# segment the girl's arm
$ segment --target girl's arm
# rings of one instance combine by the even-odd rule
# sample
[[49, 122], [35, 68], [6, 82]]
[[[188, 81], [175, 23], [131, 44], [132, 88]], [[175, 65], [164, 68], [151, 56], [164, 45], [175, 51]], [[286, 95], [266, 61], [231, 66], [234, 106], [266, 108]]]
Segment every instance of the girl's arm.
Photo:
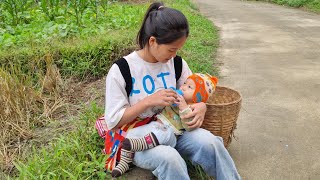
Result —
[[198, 103], [197, 103], [190, 105], [190, 107], [192, 110], [192, 112], [180, 118], [186, 119], [194, 117], [193, 120], [189, 122], [185, 122], [189, 127], [191, 129], [197, 128], [201, 127], [202, 124], [204, 119], [207, 108], [205, 103], [202, 102]]
[[175, 100], [177, 97], [176, 93], [171, 89], [165, 89], [157, 92], [145, 98], [139, 102], [132, 106], [125, 109], [125, 111], [121, 119], [117, 125], [116, 124], [115, 128], [118, 128], [125, 124], [129, 123], [137, 117], [142, 113], [148, 108], [156, 106], [168, 106], [172, 104]]

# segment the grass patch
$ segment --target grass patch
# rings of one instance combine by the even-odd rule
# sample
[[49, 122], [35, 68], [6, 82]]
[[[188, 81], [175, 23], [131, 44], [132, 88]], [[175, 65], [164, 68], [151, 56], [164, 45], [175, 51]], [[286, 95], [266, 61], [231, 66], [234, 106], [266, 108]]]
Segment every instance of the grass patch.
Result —
[[137, 16], [142, 13], [144, 8], [139, 8], [140, 4], [133, 4], [113, 3], [117, 1], [105, 0], [88, 0], [84, 1], [66, 0], [62, 1], [50, 0], [37, 1], [27, 0], [9, 0], [0, 2], [0, 49], [4, 50], [19, 46], [20, 47], [26, 47], [26, 45], [33, 45], [31, 46], [46, 44], [57, 39], [63, 40], [75, 37], [87, 37], [102, 34], [110, 30], [114, 30], [127, 29], [138, 25]]
[[263, 1], [275, 3], [280, 5], [284, 5], [297, 8], [303, 8], [310, 11], [318, 13], [320, 13], [320, 0], [255, 0], [258, 1]]
[[85, 111], [81, 114], [79, 119], [72, 120], [72, 124], [74, 124], [76, 128], [69, 132], [67, 132], [54, 139], [46, 146], [39, 149], [33, 148], [31, 154], [25, 162], [17, 161], [15, 165], [19, 172], [19, 179], [94, 179], [105, 179], [107, 175], [104, 171], [104, 166], [105, 156], [101, 155], [101, 150], [103, 147], [103, 140], [98, 135], [94, 127], [94, 120], [98, 114], [100, 114], [104, 111], [95, 104], [91, 104], [89, 107], [85, 107]]
[[[62, 113], [66, 113], [66, 109], [68, 104], [63, 96], [70, 88], [65, 86], [64, 79], [71, 76], [83, 80], [94, 77], [99, 78], [106, 74], [113, 60], [130, 51], [135, 47], [132, 41], [134, 33], [123, 30], [91, 38], [71, 40], [65, 43], [61, 42], [33, 49], [17, 50], [10, 51], [0, 54], [0, 80], [0, 103], [3, 108], [0, 109], [0, 150], [0, 162], [2, 171], [11, 171], [12, 167], [11, 163], [14, 156], [18, 156], [20, 151], [17, 143], [22, 142], [34, 137], [33, 132], [35, 128], [43, 126], [48, 122], [54, 119], [55, 114]], [[129, 36], [121, 36], [124, 32]]]
[[[126, 19], [129, 21], [135, 21], [133, 26], [125, 30], [119, 29], [100, 34], [90, 37], [71, 38], [63, 41], [58, 40], [43, 44], [43, 47], [35, 46], [23, 46], [12, 51], [0, 51], [0, 63], [5, 65], [1, 67], [6, 74], [13, 72], [10, 67], [14, 66], [19, 68], [15, 73], [17, 77], [15, 82], [21, 82], [24, 87], [28, 87], [35, 90], [36, 94], [40, 95], [44, 92], [53, 95], [56, 90], [60, 88], [59, 80], [53, 80], [56, 86], [52, 91], [44, 89], [46, 83], [45, 79], [52, 76], [46, 76], [52, 67], [56, 67], [62, 78], [73, 76], [77, 77], [81, 80], [86, 80], [93, 77], [98, 78], [105, 75], [113, 61], [119, 57], [131, 51], [135, 48], [134, 39], [148, 4], [136, 5], [132, 18]], [[110, 178], [104, 172], [104, 168], [105, 156], [102, 155], [101, 151], [103, 144], [94, 127], [94, 121], [99, 114], [103, 113], [103, 109], [95, 104], [92, 104], [80, 113], [79, 118], [69, 120], [75, 128], [62, 133], [48, 144], [34, 144], [31, 152], [15, 161], [16, 174], [11, 174], [12, 177], [17, 177], [21, 179], [64, 179], [68, 178], [81, 179], [101, 179]], [[218, 42], [218, 34], [216, 29], [211, 22], [197, 12], [197, 7], [187, 0], [167, 1], [166, 6], [177, 8], [182, 11], [187, 17], [191, 26], [190, 36], [184, 47], [178, 54], [182, 56], [188, 63], [191, 69], [195, 72], [206, 72], [217, 75], [218, 71], [214, 66], [214, 59]], [[197, 167], [193, 168], [188, 162], [190, 173], [197, 179], [208, 179], [203, 171]], [[20, 77], [29, 77], [29, 83], [25, 84]], [[125, 6], [133, 6], [130, 4], [125, 5], [123, 3], [120, 7], [126, 9]], [[125, 16], [121, 16], [116, 20], [122, 21]], [[30, 125], [30, 131], [38, 126]], [[40, 110], [45, 109], [41, 105]]]
[[[33, 129], [43, 125], [49, 121], [54, 113], [59, 111], [64, 106], [64, 102], [57, 91], [52, 91], [52, 93], [42, 94], [44, 85], [39, 91], [37, 91], [31, 88], [32, 80], [30, 76], [20, 77], [15, 73], [9, 73], [0, 68], [0, 102], [1, 106], [0, 111], [0, 150], [0, 171], [11, 171], [13, 167], [11, 162], [20, 154], [21, 148], [26, 141], [34, 137]], [[56, 84], [60, 79], [56, 66], [47, 66], [47, 73], [42, 79], [43, 80], [42, 85], [46, 84], [46, 87], [52, 87], [52, 85]], [[20, 72], [18, 68], [12, 67], [15, 72]]]
[[305, 4], [304, 7], [307, 7], [305, 8], [309, 9], [314, 12], [319, 13], [320, 13], [320, 0], [314, 0], [312, 1], [311, 1]]
[[[134, 4], [110, 3], [103, 9], [99, 5], [99, 18], [92, 19], [94, 14], [92, 7], [88, 8], [81, 19], [82, 23], [76, 26], [74, 16], [70, 17], [68, 13], [64, 14], [65, 19], [60, 17], [51, 21], [45, 15], [38, 5], [33, 5], [39, 1], [25, 0], [18, 3], [19, 7], [24, 9], [17, 9], [17, 14], [9, 14], [10, 4], [16, 1], [8, 1], [0, 4], [0, 103], [4, 108], [0, 108], [0, 171], [11, 172], [13, 168], [12, 161], [20, 156], [22, 150], [20, 144], [34, 137], [33, 131], [39, 127], [45, 126], [47, 122], [54, 120], [55, 114], [67, 113], [68, 104], [63, 96], [70, 87], [66, 87], [64, 80], [70, 76], [81, 81], [104, 76], [114, 60], [134, 49], [135, 30], [139, 23], [138, 18], [144, 14], [144, 4]], [[63, 1], [49, 1], [56, 4], [59, 14], [63, 6]], [[69, 10], [76, 8], [69, 3]], [[24, 2], [29, 4], [22, 8]], [[28, 19], [19, 16], [27, 15]], [[20, 10], [27, 14], [19, 14]]]

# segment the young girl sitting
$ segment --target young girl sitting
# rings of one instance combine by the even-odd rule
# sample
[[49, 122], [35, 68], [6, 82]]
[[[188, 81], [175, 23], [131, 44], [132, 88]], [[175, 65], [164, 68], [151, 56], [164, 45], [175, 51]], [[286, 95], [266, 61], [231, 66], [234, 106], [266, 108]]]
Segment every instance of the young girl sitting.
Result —
[[[159, 145], [168, 145], [174, 147], [175, 143], [173, 143], [176, 135], [182, 135], [184, 131], [192, 131], [193, 129], [189, 128], [188, 124], [193, 118], [184, 119], [184, 117], [192, 112], [192, 109], [190, 108], [190, 104], [201, 102], [206, 102], [208, 100], [215, 90], [218, 80], [216, 77], [206, 74], [195, 73], [189, 76], [182, 86], [180, 87], [180, 91], [178, 96], [174, 104], [170, 106], [166, 106], [156, 117], [158, 122], [165, 124], [168, 129], [166, 132], [170, 133], [165, 136], [161, 133], [156, 133], [159, 131], [155, 130], [160, 126], [151, 126], [150, 131], [152, 131], [143, 137], [137, 138], [140, 134], [132, 132], [127, 134], [127, 138], [123, 142], [121, 153], [121, 159], [117, 166], [113, 169], [112, 174], [113, 177], [118, 177], [128, 170], [133, 160], [134, 152], [139, 151], [147, 150]], [[137, 127], [135, 132], [138, 132], [141, 127]], [[136, 137], [134, 138], [128, 138], [130, 137]], [[144, 130], [144, 128], [140, 130]]]
[[[182, 69], [181, 76], [176, 76], [175, 64], [174, 58], [177, 52], [183, 47], [189, 36], [189, 25], [187, 19], [181, 11], [166, 6], [162, 3], [155, 2], [151, 4], [146, 12], [139, 30], [137, 34], [137, 42], [139, 49], [130, 53], [123, 57], [128, 64], [130, 71], [132, 83], [127, 84], [117, 64], [113, 64], [108, 73], [106, 78], [105, 111], [103, 119], [107, 126], [107, 130], [104, 134], [105, 142], [105, 146], [104, 150], [107, 155], [105, 166], [108, 171], [114, 170], [116, 166], [116, 161], [121, 159], [121, 154], [123, 154], [123, 160], [128, 157], [126, 165], [132, 161], [133, 154], [131, 150], [136, 150], [135, 146], [125, 151], [120, 151], [121, 147], [127, 147], [128, 141], [132, 144], [128, 139], [124, 144], [125, 138], [139, 138], [144, 136], [151, 131], [155, 136], [150, 133], [146, 138], [148, 147], [155, 147], [146, 151], [135, 152], [133, 160], [134, 164], [141, 168], [149, 170], [159, 179], [179, 179], [190, 180], [186, 163], [183, 157], [189, 160], [193, 163], [201, 166], [206, 173], [218, 180], [225, 179], [241, 179], [232, 158], [227, 150], [224, 146], [222, 138], [214, 135], [205, 129], [201, 128], [207, 108], [205, 103], [201, 101], [190, 105], [192, 112], [181, 119], [194, 118], [189, 122], [185, 122], [193, 131], [186, 131], [181, 135], [177, 136], [173, 135], [173, 130], [166, 125], [153, 120], [162, 108], [174, 104], [178, 98], [177, 93], [172, 89], [179, 89], [192, 73], [186, 61], [182, 57]], [[127, 85], [133, 85], [130, 93], [127, 93]], [[161, 142], [167, 142], [166, 145], [161, 145], [155, 146]], [[119, 172], [125, 172], [127, 168]], [[154, 140], [154, 136], [159, 141]], [[198, 96], [195, 97], [197, 101]]]

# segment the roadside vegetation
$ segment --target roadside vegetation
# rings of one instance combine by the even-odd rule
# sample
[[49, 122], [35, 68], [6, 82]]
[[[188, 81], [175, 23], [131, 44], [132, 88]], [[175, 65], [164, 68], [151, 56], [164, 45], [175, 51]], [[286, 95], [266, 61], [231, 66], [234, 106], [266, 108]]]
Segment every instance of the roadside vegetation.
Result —
[[320, 13], [320, 0], [255, 0], [258, 1], [263, 1], [275, 3], [280, 5], [284, 5], [297, 8], [303, 8], [310, 11], [318, 13]]
[[[83, 83], [87, 87], [94, 86], [94, 82], [103, 78], [107, 73], [114, 60], [135, 49], [135, 36], [149, 3], [140, 3], [105, 0], [45, 0], [41, 1], [27, 0], [0, 0], [0, 145], [0, 177], [27, 179], [63, 179], [68, 178], [77, 179], [106, 178], [104, 171], [104, 157], [101, 152], [103, 142], [94, 128], [94, 120], [103, 113], [103, 104], [83, 98]], [[191, 28], [190, 37], [183, 49], [179, 52], [188, 62], [193, 71], [210, 73], [218, 75], [218, 70], [213, 67], [213, 60], [218, 43], [217, 31], [210, 21], [201, 16], [194, 5], [188, 0], [164, 1], [168, 6], [177, 8], [187, 15]], [[190, 165], [191, 174], [199, 178], [206, 178], [201, 169]]]

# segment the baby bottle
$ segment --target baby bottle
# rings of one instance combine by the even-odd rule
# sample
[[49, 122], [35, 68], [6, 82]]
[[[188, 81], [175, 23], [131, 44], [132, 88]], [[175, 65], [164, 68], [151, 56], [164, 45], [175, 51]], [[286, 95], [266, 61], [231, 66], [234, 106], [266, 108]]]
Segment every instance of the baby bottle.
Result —
[[[181, 90], [178, 89], [174, 91], [179, 95], [183, 96], [183, 92]], [[172, 106], [177, 106], [177, 104], [172, 104]]]

